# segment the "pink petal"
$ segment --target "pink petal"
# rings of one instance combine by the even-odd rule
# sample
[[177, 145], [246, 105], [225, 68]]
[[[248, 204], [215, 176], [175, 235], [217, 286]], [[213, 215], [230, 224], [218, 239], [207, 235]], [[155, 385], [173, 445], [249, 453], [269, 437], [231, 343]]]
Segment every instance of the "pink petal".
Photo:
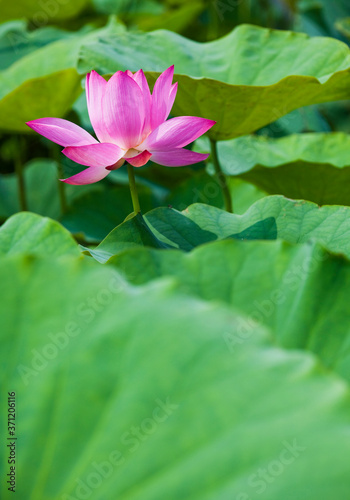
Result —
[[177, 81], [176, 83], [172, 85], [167, 106], [167, 117], [168, 117], [170, 113], [174, 103], [176, 97], [178, 85]]
[[89, 167], [81, 172], [66, 179], [59, 179], [68, 184], [76, 185], [91, 184], [99, 181], [106, 177], [110, 172], [103, 167]]
[[106, 167], [107, 170], [112, 171], [120, 168], [125, 162], [125, 158], [123, 157], [114, 164]]
[[172, 83], [174, 72], [174, 65], [172, 65], [159, 76], [155, 83], [154, 88], [152, 94], [151, 117], [151, 130], [153, 130], [166, 120], [168, 116], [170, 111], [168, 111], [169, 106], [168, 105], [170, 93], [172, 89]]
[[86, 92], [87, 104], [90, 120], [93, 128], [98, 138], [102, 142], [110, 142], [110, 138], [103, 123], [102, 104], [102, 100], [106, 89], [107, 84], [106, 80], [95, 71], [91, 71], [86, 77]]
[[133, 157], [127, 158], [125, 158], [128, 163], [135, 167], [140, 167], [145, 165], [148, 161], [151, 158], [152, 154], [146, 150], [141, 153]]
[[186, 149], [178, 148], [162, 151], [156, 151], [152, 152], [152, 161], [155, 163], [166, 166], [174, 167], [178, 167], [193, 164], [202, 161], [206, 160], [209, 156], [209, 154], [203, 154], [199, 153]]
[[93, 137], [86, 131], [77, 125], [64, 119], [56, 118], [52, 118], [42, 118], [35, 120], [26, 123], [30, 128], [52, 141], [62, 146], [79, 146], [97, 143], [96, 139]]
[[186, 116], [173, 118], [163, 123], [153, 131], [139, 147], [139, 149], [158, 150], [163, 150], [183, 147], [187, 145], [209, 130], [216, 122], [215, 121], [198, 117]]
[[69, 158], [77, 163], [88, 166], [95, 167], [105, 167], [113, 165], [124, 155], [124, 151], [115, 144], [103, 143], [99, 143], [91, 145], [74, 147], [66, 147], [62, 152]]
[[107, 131], [115, 143], [124, 149], [128, 149], [136, 146], [141, 142], [142, 138], [141, 132], [144, 124], [145, 114], [143, 96], [141, 89], [134, 79], [119, 70], [111, 78], [107, 83], [106, 91], [103, 101], [103, 108], [104, 120]]
[[150, 117], [151, 109], [151, 95], [148, 83], [142, 69], [138, 70], [133, 76], [134, 81], [138, 84], [142, 92], [143, 98], [144, 107], [145, 115], [145, 120], [142, 132], [143, 137], [147, 136], [151, 130], [150, 125], [151, 115]]

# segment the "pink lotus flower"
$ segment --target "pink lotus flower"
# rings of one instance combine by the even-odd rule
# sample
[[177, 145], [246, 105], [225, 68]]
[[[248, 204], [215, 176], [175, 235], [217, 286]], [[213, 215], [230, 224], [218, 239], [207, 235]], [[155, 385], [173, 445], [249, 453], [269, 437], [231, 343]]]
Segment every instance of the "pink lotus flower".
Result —
[[167, 120], [175, 99], [178, 83], [172, 84], [175, 66], [171, 66], [158, 77], [152, 95], [143, 71], [139, 70], [134, 74], [130, 71], [118, 71], [107, 81], [93, 70], [86, 78], [86, 93], [89, 116], [98, 140], [76, 124], [60, 118], [43, 118], [27, 122], [28, 126], [45, 137], [64, 147], [63, 152], [70, 159], [78, 163], [90, 167], [79, 173], [63, 181], [77, 185], [94, 183], [106, 177], [110, 171], [119, 168], [126, 161], [134, 167], [140, 167], [146, 164], [150, 158], [157, 164], [172, 167], [177, 167], [192, 164], [206, 159], [208, 155], [194, 152], [183, 148], [209, 130], [217, 122], [199, 117], [183, 116]]

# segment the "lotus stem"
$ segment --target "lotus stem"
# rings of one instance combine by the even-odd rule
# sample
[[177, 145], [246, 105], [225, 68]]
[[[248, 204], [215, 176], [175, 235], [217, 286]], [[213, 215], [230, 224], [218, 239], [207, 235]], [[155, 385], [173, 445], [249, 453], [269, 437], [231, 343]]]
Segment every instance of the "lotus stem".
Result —
[[57, 182], [58, 184], [58, 190], [60, 203], [61, 213], [64, 214], [66, 213], [68, 207], [66, 193], [66, 188], [65, 183], [59, 180], [63, 178], [64, 174], [62, 166], [60, 159], [60, 155], [58, 151], [59, 150], [55, 148], [55, 154], [57, 151], [56, 157], [58, 176]]
[[233, 213], [233, 207], [231, 195], [229, 188], [227, 184], [225, 175], [222, 171], [219, 161], [217, 151], [217, 143], [214, 139], [210, 139], [211, 151], [211, 155], [213, 163], [218, 182], [222, 190], [224, 198], [225, 204], [225, 208], [227, 212]]
[[18, 142], [15, 153], [14, 158], [14, 163], [17, 180], [18, 188], [19, 203], [21, 211], [27, 211], [28, 209], [26, 196], [25, 183], [23, 172], [22, 153], [22, 142], [20, 137], [18, 137]]
[[131, 194], [132, 202], [135, 214], [141, 213], [141, 212], [137, 190], [135, 180], [134, 171], [134, 167], [131, 165], [129, 163], [127, 167], [128, 171], [129, 185]]

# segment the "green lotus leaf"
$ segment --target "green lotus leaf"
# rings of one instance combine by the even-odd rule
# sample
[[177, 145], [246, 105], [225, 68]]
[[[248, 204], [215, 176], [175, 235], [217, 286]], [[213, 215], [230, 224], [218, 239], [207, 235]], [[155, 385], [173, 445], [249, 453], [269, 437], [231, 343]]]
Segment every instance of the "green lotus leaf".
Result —
[[[348, 471], [350, 408], [349, 389], [341, 378], [325, 369], [313, 354], [300, 350], [289, 351], [275, 345], [270, 333], [254, 322], [249, 337], [233, 352], [227, 347], [226, 337], [237, 335], [247, 318], [219, 304], [210, 304], [180, 293], [171, 284], [157, 283], [141, 289], [130, 288], [112, 268], [76, 259], [54, 262], [23, 258], [8, 258], [0, 263], [1, 314], [2, 318], [1, 343], [2, 383], [16, 393], [17, 408], [16, 417], [17, 449], [21, 456], [16, 464], [17, 494], [22, 500], [37, 498], [70, 500], [86, 496], [92, 500], [112, 499], [153, 500], [193, 498], [291, 500], [305, 496], [310, 500], [346, 498], [349, 487]], [[2, 446], [1, 474], [5, 477], [7, 448]], [[7, 419], [2, 411], [0, 425], [7, 433]], [[7, 484], [1, 483], [1, 496], [8, 498]]]
[[113, 20], [104, 28], [93, 31], [89, 28], [84, 28], [79, 32], [70, 35], [41, 47], [27, 54], [15, 61], [12, 65], [0, 72], [0, 129], [8, 131], [30, 132], [25, 122], [46, 116], [63, 117], [71, 107], [78, 96], [82, 92], [81, 77], [78, 73], [76, 67], [80, 45], [88, 40], [99, 36], [104, 33], [119, 33], [124, 27]]
[[122, 224], [119, 225], [108, 234], [99, 245], [92, 249], [82, 246], [84, 254], [93, 256], [98, 262], [104, 263], [113, 255], [128, 248], [143, 246], [158, 248], [167, 248], [168, 245], [159, 240], [149, 228], [141, 214], [137, 214], [131, 213]]
[[160, 207], [149, 212], [143, 217], [158, 244], [144, 244], [139, 238], [134, 239], [129, 231], [129, 221], [125, 222], [113, 230], [95, 250], [103, 249], [101, 256], [95, 255], [98, 261], [104, 262], [124, 249], [124, 244], [129, 248], [129, 242], [133, 241], [133, 245], [159, 246], [159, 242], [166, 247], [189, 251], [198, 246], [213, 241], [231, 238], [243, 240], [269, 239], [281, 239], [291, 243], [304, 243], [312, 240], [318, 242], [331, 252], [343, 254], [350, 258], [350, 208], [341, 206], [326, 206], [322, 207], [307, 201], [295, 201], [279, 196], [268, 196], [257, 201], [242, 215], [228, 213], [216, 207], [199, 203], [191, 205], [185, 210], [181, 212], [171, 208]]
[[28, 254], [54, 258], [64, 255], [71, 255], [79, 257], [80, 253], [78, 246], [68, 231], [57, 222], [30, 212], [19, 212], [8, 219], [0, 228], [0, 255]]
[[85, 72], [95, 69], [105, 74], [128, 69], [135, 71], [141, 67], [146, 71], [150, 84], [154, 82], [159, 73], [171, 65], [175, 65], [175, 80], [179, 83], [177, 96], [172, 112], [176, 115], [194, 115], [216, 120], [217, 124], [210, 130], [209, 135], [215, 140], [224, 140], [250, 133], [300, 107], [324, 102], [350, 98], [350, 51], [347, 45], [331, 38], [319, 37], [310, 38], [304, 34], [263, 28], [241, 24], [225, 37], [212, 42], [198, 43], [166, 30], [160, 30], [148, 33], [125, 32], [115, 37], [102, 37], [81, 46], [79, 70]]
[[153, 249], [137, 248], [123, 252], [111, 258], [108, 263], [117, 268], [129, 282], [140, 285], [162, 277], [175, 277], [185, 293], [190, 293], [208, 301], [221, 301], [248, 316], [249, 320], [239, 336], [227, 337], [227, 344], [233, 351], [240, 348], [249, 336], [249, 325], [256, 321], [270, 328], [277, 343], [288, 349], [304, 349], [312, 351], [328, 369], [337, 372], [350, 384], [350, 353], [347, 347], [350, 331], [347, 326], [350, 318], [346, 298], [350, 290], [350, 264], [348, 260], [331, 254], [316, 243], [307, 243], [294, 245], [281, 241], [242, 241], [226, 240], [201, 246], [189, 253], [172, 250], [166, 252]]
[[71, 34], [67, 31], [51, 26], [42, 28], [32, 31], [28, 29], [26, 20], [15, 20], [0, 25], [0, 47], [1, 53], [0, 68], [1, 70], [5, 69], [24, 56], [39, 48], [61, 39], [71, 37]]
[[[350, 206], [350, 195], [347, 187], [350, 182], [350, 135], [339, 133], [319, 133], [297, 134], [277, 139], [254, 136], [248, 136], [218, 143], [218, 152], [222, 169], [227, 176], [235, 176], [252, 183], [269, 194], [281, 194], [289, 198], [310, 200], [320, 205], [334, 204]], [[196, 149], [200, 151], [210, 151], [209, 145], [201, 141]]]
[[268, 196], [254, 203], [243, 215], [230, 214], [215, 207], [202, 204], [194, 204], [181, 213], [169, 208], [161, 208], [155, 209], [146, 215], [146, 220], [156, 236], [161, 240], [174, 247], [186, 250], [190, 250], [197, 245], [218, 239], [226, 239], [241, 233], [260, 221], [271, 218], [275, 218], [275, 225], [265, 225], [260, 228], [269, 232], [260, 234], [260, 239], [270, 239], [277, 228], [277, 238], [293, 243], [300, 243], [315, 240], [333, 252], [350, 256], [350, 208], [341, 206], [328, 206], [320, 207], [310, 202], [289, 200], [281, 196]]

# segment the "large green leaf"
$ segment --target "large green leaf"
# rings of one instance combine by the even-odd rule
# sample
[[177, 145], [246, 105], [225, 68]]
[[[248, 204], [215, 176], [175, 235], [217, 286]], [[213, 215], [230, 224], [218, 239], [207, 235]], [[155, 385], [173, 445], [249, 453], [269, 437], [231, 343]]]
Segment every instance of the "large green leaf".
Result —
[[[350, 136], [339, 132], [326, 134], [320, 133], [298, 134], [276, 139], [254, 136], [241, 137], [233, 140], [220, 142], [218, 146], [219, 159], [223, 170], [226, 175], [237, 176], [252, 183], [270, 194], [281, 194], [289, 198], [310, 200], [320, 205], [329, 204], [350, 205], [350, 194], [348, 188], [350, 181]], [[201, 141], [200, 146], [197, 150], [210, 150]]]
[[214, 119], [218, 123], [210, 131], [211, 137], [217, 140], [224, 140], [250, 133], [300, 107], [317, 103], [350, 98], [350, 50], [344, 43], [328, 38], [310, 38], [303, 34], [286, 31], [270, 30], [248, 25], [241, 25], [228, 35], [218, 40], [206, 43], [196, 43], [164, 29], [148, 33], [124, 33], [115, 37], [104, 37], [82, 45], [80, 56], [80, 71], [85, 72], [95, 69], [105, 73], [111, 73], [121, 69], [137, 70], [141, 67], [148, 72], [149, 82], [154, 82], [159, 72], [175, 63], [175, 79], [179, 84], [178, 92], [173, 111], [177, 115], [193, 115]]
[[156, 247], [160, 244], [170, 248], [174, 248], [189, 251], [198, 246], [208, 242], [230, 238], [242, 240], [254, 240], [259, 239], [266, 240], [278, 238], [293, 243], [301, 243], [313, 240], [320, 243], [332, 252], [342, 253], [350, 258], [350, 208], [339, 206], [325, 206], [321, 208], [311, 202], [290, 200], [280, 196], [270, 196], [261, 199], [252, 205], [243, 215], [231, 214], [215, 207], [198, 203], [190, 206], [182, 212], [166, 207], [157, 208], [147, 213], [144, 218], [153, 234], [157, 244], [143, 243], [138, 230], [134, 233], [134, 227], [130, 228], [130, 221], [125, 222], [113, 230], [95, 250], [90, 252], [97, 260], [104, 262], [114, 255], [124, 250], [124, 244], [127, 248], [140, 245]]
[[0, 128], [9, 131], [31, 131], [24, 122], [47, 116], [54, 116], [61, 117], [68, 111], [82, 90], [81, 85], [81, 76], [77, 73], [76, 64], [80, 45], [85, 41], [97, 38], [100, 34], [107, 33], [111, 34], [120, 32], [123, 28], [120, 24], [112, 21], [109, 25], [100, 30], [92, 31], [88, 29], [84, 29], [70, 36], [46, 45], [33, 51], [14, 62], [11, 66], [0, 72]]
[[0, 229], [0, 255], [11, 255], [21, 253], [38, 255], [53, 258], [65, 255], [71, 255], [80, 256], [78, 246], [68, 231], [63, 228], [60, 224], [50, 219], [28, 212], [21, 212], [10, 217]]
[[[322, 244], [331, 251], [337, 253], [343, 253], [350, 258], [350, 208], [339, 206], [329, 206], [319, 207], [311, 202], [290, 200], [280, 196], [270, 196], [257, 201], [242, 215], [231, 214], [212, 206], [201, 204], [194, 204], [182, 212], [167, 208], [161, 208], [155, 209], [146, 215], [147, 222], [154, 233], [160, 240], [174, 247], [184, 250], [190, 250], [196, 246], [216, 239], [237, 238], [244, 231], [244, 239], [272, 239], [276, 237], [292, 243], [300, 243], [314, 240]], [[247, 230], [255, 227], [251, 237]], [[258, 234], [255, 224], [260, 223]], [[270, 223], [271, 219], [275, 220], [274, 224]]]
[[[329, 500], [346, 498], [349, 487], [348, 471], [350, 408], [349, 390], [341, 379], [323, 368], [312, 354], [299, 351], [289, 352], [275, 346], [266, 332], [254, 323], [249, 338], [233, 352], [226, 346], [225, 337], [238, 334], [246, 319], [222, 306], [205, 303], [179, 294], [166, 285], [159, 284], [139, 290], [127, 288], [112, 269], [74, 259], [63, 263], [21, 259], [8, 259], [0, 264], [1, 312], [1, 353], [3, 396], [8, 390], [16, 392], [17, 480], [16, 493], [23, 500], [37, 498], [71, 500], [75, 498], [136, 500], [231, 499], [293, 500], [301, 498]], [[2, 477], [7, 473], [7, 448], [2, 446]], [[0, 417], [1, 432], [7, 436], [7, 421], [3, 411]], [[1, 487], [2, 498], [10, 498], [12, 494], [4, 480]]]
[[26, 21], [22, 20], [17, 20], [2, 24], [0, 27], [0, 48], [1, 52], [0, 69], [2, 70], [8, 67], [19, 59], [33, 51], [48, 44], [63, 38], [67, 38], [72, 37], [70, 33], [54, 27], [47, 27], [32, 31], [28, 30]]
[[26, 121], [45, 116], [61, 116], [65, 114], [81, 91], [80, 77], [75, 69], [75, 65], [80, 38], [77, 36], [69, 39], [59, 40], [31, 52], [15, 62], [8, 68], [0, 72], [0, 106], [1, 128], [12, 131], [27, 131]]
[[120, 269], [129, 281], [136, 284], [146, 283], [159, 277], [168, 276], [175, 277], [185, 291], [210, 301], [222, 301], [241, 311], [249, 317], [245, 329], [236, 337], [227, 336], [227, 343], [234, 351], [249, 337], [252, 323], [257, 321], [269, 327], [278, 343], [289, 349], [307, 349], [313, 351], [329, 369], [340, 373], [350, 384], [350, 351], [347, 346], [350, 338], [349, 313], [347, 297], [350, 292], [350, 265], [348, 260], [331, 255], [316, 244], [291, 245], [281, 241], [269, 242], [245, 242], [229, 240], [205, 245], [188, 254], [175, 250], [164, 252], [151, 249], [139, 248], [124, 252], [110, 259], [109, 263]]
[[[61, 117], [69, 110], [75, 99], [81, 91], [80, 83], [80, 79], [75, 69], [68, 68], [61, 71], [52, 72], [52, 74], [36, 78], [29, 77], [27, 81], [23, 83], [7, 95], [2, 98], [0, 102], [0, 109], [1, 129], [8, 131], [18, 131], [27, 132], [28, 127], [26, 126], [25, 122], [45, 116], [56, 116]], [[0, 73], [0, 82], [3, 83], [2, 76]]]

